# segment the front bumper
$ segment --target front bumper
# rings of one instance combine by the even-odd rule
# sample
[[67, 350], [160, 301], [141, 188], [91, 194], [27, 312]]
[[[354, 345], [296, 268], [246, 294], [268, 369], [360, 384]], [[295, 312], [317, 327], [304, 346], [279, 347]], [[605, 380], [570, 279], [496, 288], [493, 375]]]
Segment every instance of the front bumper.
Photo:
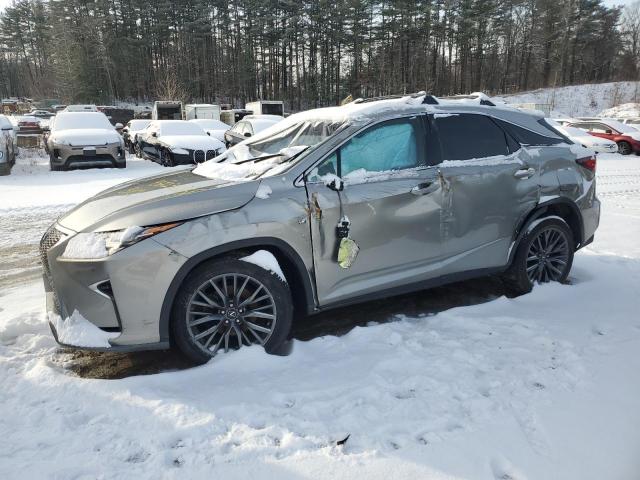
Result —
[[[110, 340], [111, 348], [88, 348], [94, 350], [125, 351], [168, 348], [168, 338], [161, 338], [159, 324], [162, 304], [170, 283], [186, 259], [151, 239], [144, 240], [103, 259], [67, 259], [62, 257], [68, 241], [74, 233], [55, 225], [46, 232], [40, 244], [44, 284], [47, 303], [47, 311], [66, 319], [76, 310], [85, 318], [96, 326], [106, 331], [120, 334]], [[55, 328], [51, 325], [54, 336], [57, 340]], [[74, 348], [87, 348], [70, 345], [64, 345]]]
[[116, 144], [102, 145], [76, 146], [57, 144], [50, 145], [49, 150], [51, 158], [51, 163], [55, 166], [63, 166], [67, 168], [82, 167], [90, 167], [109, 166], [116, 167], [126, 163], [125, 151], [122, 145], [118, 143]]

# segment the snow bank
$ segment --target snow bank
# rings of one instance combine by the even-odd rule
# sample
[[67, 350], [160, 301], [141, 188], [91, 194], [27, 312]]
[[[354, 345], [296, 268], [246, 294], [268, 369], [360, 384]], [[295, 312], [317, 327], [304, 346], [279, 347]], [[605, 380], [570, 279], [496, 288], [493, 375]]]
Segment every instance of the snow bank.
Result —
[[589, 84], [552, 88], [539, 89], [531, 91], [494, 97], [496, 101], [503, 101], [507, 103], [535, 103], [551, 105], [552, 117], [558, 117], [568, 115], [573, 117], [588, 116], [595, 116], [603, 110], [629, 102], [637, 102], [640, 97], [640, 82], [611, 82], [598, 84]]
[[68, 345], [90, 348], [110, 348], [109, 339], [115, 338], [119, 336], [120, 332], [105, 332], [87, 320], [76, 310], [69, 317], [63, 320], [60, 316], [51, 314], [49, 319], [55, 327], [59, 342]]
[[240, 258], [241, 261], [243, 261], [254, 264], [277, 275], [282, 281], [286, 283], [286, 279], [277, 260], [273, 254], [265, 250], [259, 250], [251, 255], [244, 257]]
[[600, 117], [609, 118], [621, 118], [636, 117], [640, 117], [640, 103], [635, 103], [627, 103], [615, 106], [611, 108], [603, 110], [599, 115]]

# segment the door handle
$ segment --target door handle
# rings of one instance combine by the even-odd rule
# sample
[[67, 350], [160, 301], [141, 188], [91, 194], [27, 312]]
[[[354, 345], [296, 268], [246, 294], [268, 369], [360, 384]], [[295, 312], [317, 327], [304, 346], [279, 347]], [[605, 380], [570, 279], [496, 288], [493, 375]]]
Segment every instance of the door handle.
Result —
[[440, 185], [436, 182], [425, 182], [414, 187], [409, 191], [414, 195], [425, 195], [434, 192]]
[[514, 177], [520, 179], [527, 179], [534, 175], [536, 172], [534, 168], [523, 168], [525, 169], [521, 169], [517, 170], [514, 174]]

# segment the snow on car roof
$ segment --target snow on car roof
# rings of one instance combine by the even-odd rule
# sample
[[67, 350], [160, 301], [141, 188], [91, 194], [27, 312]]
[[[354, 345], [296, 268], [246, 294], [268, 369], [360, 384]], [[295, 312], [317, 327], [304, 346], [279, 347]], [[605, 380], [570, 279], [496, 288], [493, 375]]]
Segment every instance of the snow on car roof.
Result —
[[213, 119], [192, 119], [188, 121], [201, 125], [206, 128], [210, 129], [214, 128], [219, 129], [223, 129], [228, 130], [230, 127], [222, 121]]
[[58, 131], [62, 130], [81, 129], [114, 129], [105, 114], [100, 112], [60, 112], [56, 117], [55, 123], [53, 125], [53, 130]]
[[192, 122], [181, 120], [162, 120], [158, 122], [161, 135], [206, 135], [206, 134], [200, 125]]

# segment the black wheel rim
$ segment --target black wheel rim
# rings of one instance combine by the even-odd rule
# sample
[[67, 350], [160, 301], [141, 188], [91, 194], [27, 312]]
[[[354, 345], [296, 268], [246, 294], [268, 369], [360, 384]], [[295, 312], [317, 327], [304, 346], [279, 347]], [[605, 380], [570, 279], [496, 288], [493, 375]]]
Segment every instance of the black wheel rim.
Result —
[[225, 353], [232, 349], [237, 349], [245, 345], [258, 344], [263, 345], [269, 340], [276, 326], [276, 307], [272, 294], [259, 280], [247, 275], [231, 273], [217, 276], [200, 285], [191, 297], [187, 306], [186, 317], [187, 330], [194, 344], [210, 356], [214, 356], [222, 349]]
[[541, 230], [531, 242], [527, 256], [526, 263], [526, 270], [528, 278], [531, 283], [537, 282], [542, 283], [553, 281], [559, 281], [563, 279], [568, 265], [570, 249], [568, 240], [564, 232], [558, 228], [552, 227], [548, 227]]
[[630, 153], [630, 145], [629, 145], [626, 143], [623, 142], [619, 144], [619, 148], [618, 149], [621, 154], [625, 155], [629, 153]]

